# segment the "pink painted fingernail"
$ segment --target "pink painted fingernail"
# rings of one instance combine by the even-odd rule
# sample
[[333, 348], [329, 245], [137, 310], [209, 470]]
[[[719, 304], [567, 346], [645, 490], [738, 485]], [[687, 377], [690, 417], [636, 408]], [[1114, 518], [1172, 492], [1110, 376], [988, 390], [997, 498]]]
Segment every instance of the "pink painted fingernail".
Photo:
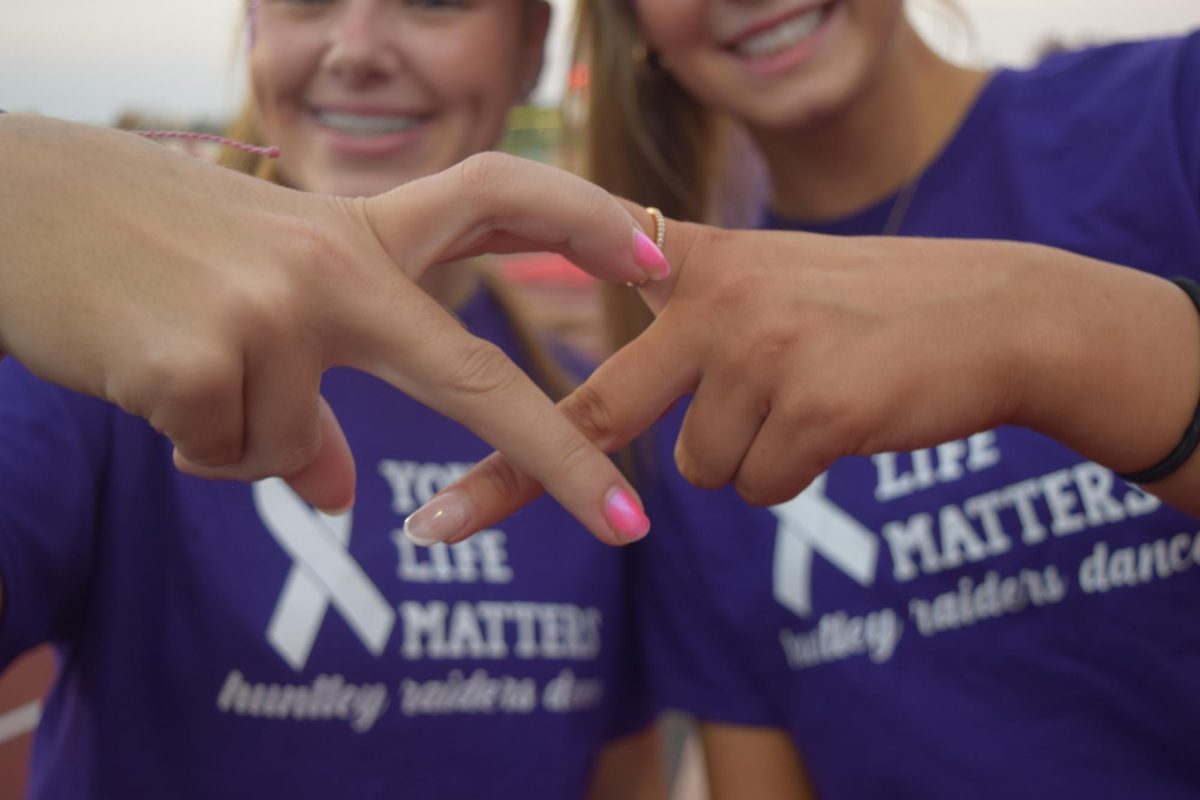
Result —
[[435, 497], [408, 517], [404, 523], [404, 533], [411, 542], [420, 546], [429, 546], [449, 540], [462, 532], [467, 520], [467, 509], [464, 501], [459, 492], [448, 491]]
[[644, 232], [635, 227], [635, 258], [639, 266], [643, 268], [651, 280], [662, 280], [670, 275], [670, 265], [664, 254]]
[[627, 490], [618, 487], [611, 490], [606, 497], [604, 507], [604, 516], [611, 528], [626, 542], [634, 542], [642, 539], [649, 533], [650, 521], [633, 497]]

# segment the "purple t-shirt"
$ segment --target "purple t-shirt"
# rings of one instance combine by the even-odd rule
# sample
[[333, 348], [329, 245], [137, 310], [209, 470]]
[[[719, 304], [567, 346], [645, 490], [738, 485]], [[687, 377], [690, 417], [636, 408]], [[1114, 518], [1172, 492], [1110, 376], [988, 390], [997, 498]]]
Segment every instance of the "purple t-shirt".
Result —
[[[644, 619], [656, 691], [669, 703], [707, 719], [785, 728], [803, 756], [820, 796], [832, 798], [1195, 797], [1200, 788], [1200, 524], [1049, 439], [1021, 429], [1003, 428], [926, 450], [839, 461], [798, 498], [769, 510], [746, 508], [732, 492], [695, 493], [671, 469], [660, 470], [670, 498], [647, 491], [656, 531], [647, 541]], [[1029, 72], [1000, 71], [990, 82], [959, 132], [920, 183], [902, 231], [907, 235], [981, 237], [1041, 242], [1164, 275], [1200, 276], [1200, 36], [1186, 39], [1117, 46], [1053, 58]], [[851, 235], [880, 233], [891, 210], [891, 201], [828, 225], [806, 225], [768, 216], [764, 225]], [[655, 432], [658, 458], [669, 465], [681, 408]]]
[[[322, 387], [356, 452], [359, 480], [357, 505], [350, 516], [333, 519], [312, 511], [278, 480], [249, 485], [192, 479], [171, 468], [171, 446], [144, 422], [98, 401], [40, 382], [11, 359], [0, 366], [0, 572], [4, 589], [0, 666], [41, 641], [55, 643], [61, 668], [35, 740], [32, 798], [377, 798], [582, 797], [597, 753], [606, 741], [644, 721], [629, 612], [626, 552], [600, 545], [551, 500], [539, 501], [493, 529], [455, 547], [414, 548], [400, 532], [404, 516], [491, 449], [467, 431], [372, 378], [347, 369], [329, 372]], [[512, 334], [489, 295], [481, 293], [460, 315], [473, 332], [515, 353]]]

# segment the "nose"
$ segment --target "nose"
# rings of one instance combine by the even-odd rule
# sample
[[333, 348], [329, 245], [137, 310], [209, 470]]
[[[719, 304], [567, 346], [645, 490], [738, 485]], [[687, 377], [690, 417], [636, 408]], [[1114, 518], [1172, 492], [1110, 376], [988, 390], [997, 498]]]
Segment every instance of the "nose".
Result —
[[361, 82], [386, 75], [396, 70], [400, 57], [394, 36], [398, 21], [391, 18], [386, 7], [389, 3], [378, 0], [345, 0], [330, 27], [328, 45], [324, 59], [325, 65], [332, 73], [350, 82]]

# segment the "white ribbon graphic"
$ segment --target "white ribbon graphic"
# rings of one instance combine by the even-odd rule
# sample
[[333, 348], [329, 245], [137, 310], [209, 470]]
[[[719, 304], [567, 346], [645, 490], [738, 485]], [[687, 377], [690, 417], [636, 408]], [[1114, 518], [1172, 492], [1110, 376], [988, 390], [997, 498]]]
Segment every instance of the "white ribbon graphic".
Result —
[[811, 568], [814, 550], [864, 587], [874, 583], [880, 541], [872, 532], [828, 499], [825, 494], [827, 475], [823, 473], [802, 493], [788, 502], [770, 508], [779, 521], [774, 562], [774, 594], [777, 601], [801, 617], [812, 614], [811, 588]]
[[254, 484], [253, 493], [256, 508], [263, 522], [294, 563], [273, 614], [268, 631], [268, 640], [293, 669], [300, 672], [304, 668], [329, 604], [333, 605], [372, 654], [381, 655], [396, 621], [396, 613], [360, 566], [347, 552], [352, 516], [331, 517], [312, 510], [280, 479], [269, 479]]

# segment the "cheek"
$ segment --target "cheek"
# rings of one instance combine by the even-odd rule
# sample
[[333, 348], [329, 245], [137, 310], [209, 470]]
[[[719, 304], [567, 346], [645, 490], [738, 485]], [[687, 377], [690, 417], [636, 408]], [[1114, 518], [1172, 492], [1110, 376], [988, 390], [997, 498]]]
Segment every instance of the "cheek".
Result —
[[[422, 52], [413, 62], [423, 64], [423, 80], [446, 108], [478, 115], [477, 123], [488, 127], [501, 120], [522, 89], [522, 60], [517, 36], [497, 35], [497, 26], [484, 25], [471, 35], [458, 37], [454, 42], [442, 42], [432, 35], [422, 42]], [[472, 53], [471, 58], [463, 58], [462, 53]]]
[[846, 0], [852, 25], [867, 39], [873, 52], [881, 52], [889, 41], [894, 37], [904, 17], [904, 0]]
[[699, 0], [636, 0], [634, 9], [647, 44], [669, 60], [685, 57], [687, 52], [705, 42], [707, 32], [706, 15], [703, 2]]
[[281, 37], [260, 28], [259, 37], [249, 56], [250, 82], [264, 121], [279, 117], [302, 101], [303, 94], [314, 71], [318, 55], [310, 55], [311, 47], [305, 47], [304, 42], [297, 37]]
[[261, 47], [256, 47], [251, 52], [249, 60], [249, 71], [250, 87], [253, 93], [256, 103], [262, 111], [267, 112], [274, 103], [274, 88], [273, 71], [269, 56]]
[[711, 39], [704, 1], [700, 0], [637, 0], [635, 7], [645, 44], [657, 54], [663, 65], [688, 92], [706, 104], [720, 103], [722, 97], [720, 71], [723, 52]]

